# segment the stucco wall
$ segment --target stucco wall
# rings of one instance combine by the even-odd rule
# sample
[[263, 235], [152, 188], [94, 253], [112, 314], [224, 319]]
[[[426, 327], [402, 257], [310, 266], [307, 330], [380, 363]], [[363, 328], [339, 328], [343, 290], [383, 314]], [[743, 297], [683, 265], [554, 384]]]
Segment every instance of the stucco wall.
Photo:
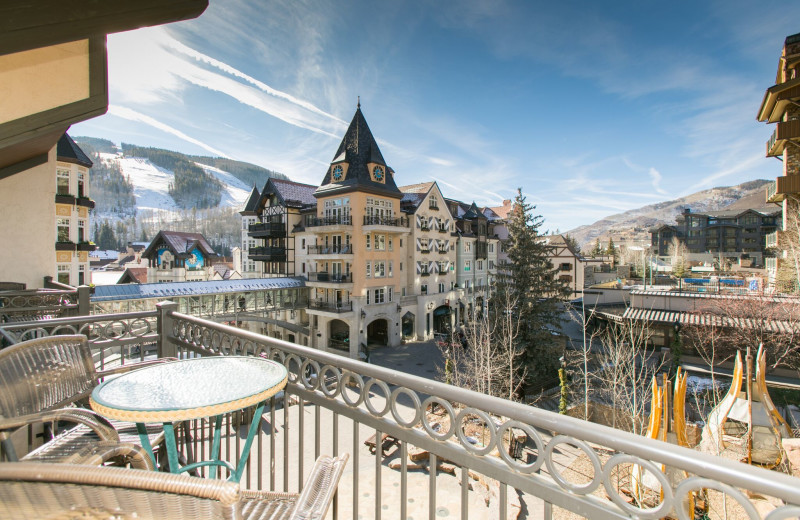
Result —
[[44, 276], [55, 276], [55, 205], [54, 200], [56, 191], [55, 174], [55, 147], [48, 153], [48, 162], [36, 167], [0, 180], [0, 205], [3, 209], [2, 244], [0, 248], [0, 280], [26, 283], [28, 289], [42, 288]]

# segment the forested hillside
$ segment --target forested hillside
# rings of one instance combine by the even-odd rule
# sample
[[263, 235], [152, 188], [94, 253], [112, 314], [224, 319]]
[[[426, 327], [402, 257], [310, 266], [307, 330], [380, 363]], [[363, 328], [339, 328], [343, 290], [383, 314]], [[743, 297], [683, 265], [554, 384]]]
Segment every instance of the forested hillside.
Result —
[[95, 212], [114, 215], [124, 218], [136, 215], [136, 203], [134, 195], [134, 188], [130, 180], [122, 174], [118, 163], [111, 161], [103, 161], [97, 152], [115, 153], [115, 147], [110, 141], [94, 138], [81, 138], [88, 140], [80, 142], [80, 147], [93, 162], [90, 178], [90, 196], [96, 203]]
[[182, 154], [161, 149], [140, 147], [122, 142], [122, 148], [124, 156], [145, 158], [155, 165], [173, 172], [174, 180], [169, 190], [169, 194], [180, 208], [187, 209], [193, 208], [202, 209], [212, 208], [219, 205], [222, 194], [223, 186], [220, 181], [195, 164]]
[[249, 186], [255, 185], [260, 190], [266, 182], [268, 178], [289, 179], [285, 175], [248, 163], [224, 158], [200, 156], [189, 156], [190, 159], [199, 163], [221, 169], [233, 175]]

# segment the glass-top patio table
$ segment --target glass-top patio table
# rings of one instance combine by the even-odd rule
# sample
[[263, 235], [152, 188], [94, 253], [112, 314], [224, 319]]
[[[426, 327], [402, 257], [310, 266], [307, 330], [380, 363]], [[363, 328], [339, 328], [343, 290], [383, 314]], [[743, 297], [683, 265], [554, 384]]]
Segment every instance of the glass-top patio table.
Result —
[[[258, 357], [225, 356], [197, 358], [149, 366], [103, 382], [91, 394], [90, 405], [98, 413], [109, 419], [136, 422], [142, 444], [156, 463], [146, 430], [145, 423], [163, 423], [170, 471], [174, 473], [189, 471], [201, 466], [210, 466], [211, 478], [216, 478], [216, 466], [226, 466], [231, 472], [230, 481], [240, 481], [267, 400], [285, 387], [288, 375], [286, 368], [278, 362]], [[177, 447], [172, 422], [215, 416], [215, 420], [211, 460], [198, 462], [179, 468]], [[219, 458], [222, 416], [227, 413], [252, 406], [257, 405], [239, 461], [235, 468]]]

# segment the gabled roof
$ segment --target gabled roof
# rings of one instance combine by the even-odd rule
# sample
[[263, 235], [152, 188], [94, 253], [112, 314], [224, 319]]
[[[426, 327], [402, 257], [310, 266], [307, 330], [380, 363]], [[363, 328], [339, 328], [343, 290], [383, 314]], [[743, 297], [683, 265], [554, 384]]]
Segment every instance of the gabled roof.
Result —
[[296, 207], [315, 206], [317, 202], [313, 192], [318, 188], [316, 186], [280, 179], [270, 179], [269, 184], [273, 186], [276, 194], [281, 198], [285, 205], [292, 207]]
[[64, 133], [57, 143], [57, 160], [60, 161], [72, 163], [88, 168], [92, 167], [93, 163], [83, 151], [67, 133]]
[[514, 204], [513, 200], [507, 199], [503, 201], [503, 205], [496, 207], [490, 207], [490, 209], [502, 219], [508, 219]]
[[401, 210], [407, 213], [415, 213], [434, 185], [434, 182], [429, 182], [423, 183], [399, 187], [399, 189], [403, 194], [400, 204], [401, 204]]
[[260, 198], [260, 194], [258, 190], [255, 185], [254, 185], [252, 190], [244, 206], [244, 209], [239, 213], [242, 215], [250, 215], [256, 213], [256, 208]]
[[117, 282], [118, 284], [122, 284], [133, 283], [138, 284], [147, 283], [147, 268], [138, 267], [140, 268], [127, 268]]
[[[331, 168], [329, 168], [321, 184], [315, 193], [316, 197], [326, 196], [354, 191], [364, 191], [389, 196], [400, 199], [402, 195], [394, 180], [394, 171], [386, 163], [361, 111], [359, 104], [355, 114], [332, 160], [331, 165], [343, 162], [348, 163], [347, 172], [344, 179], [340, 182], [334, 182], [331, 177]], [[375, 163], [384, 167], [385, 171], [385, 183], [373, 181], [368, 168], [368, 163]]]
[[194, 233], [170, 231], [161, 230], [155, 237], [147, 248], [142, 254], [143, 257], [150, 258], [154, 255], [157, 247], [162, 243], [166, 245], [177, 258], [188, 258], [190, 251], [197, 247], [207, 256], [217, 256], [213, 249], [201, 233]]

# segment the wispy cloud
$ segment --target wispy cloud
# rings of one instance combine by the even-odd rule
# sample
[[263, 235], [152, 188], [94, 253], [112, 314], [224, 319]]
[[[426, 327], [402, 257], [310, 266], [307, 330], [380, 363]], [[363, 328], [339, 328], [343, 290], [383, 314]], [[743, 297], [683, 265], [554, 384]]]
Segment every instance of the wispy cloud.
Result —
[[173, 127], [148, 116], [126, 107], [115, 105], [109, 105], [108, 114], [139, 123], [142, 123], [172, 135], [194, 145], [198, 146], [219, 157], [231, 158], [223, 152], [197, 139], [191, 137]]
[[651, 167], [648, 171], [648, 175], [650, 176], [652, 183], [653, 188], [660, 194], [666, 194], [666, 192], [661, 188], [662, 176], [660, 172], [656, 168]]

